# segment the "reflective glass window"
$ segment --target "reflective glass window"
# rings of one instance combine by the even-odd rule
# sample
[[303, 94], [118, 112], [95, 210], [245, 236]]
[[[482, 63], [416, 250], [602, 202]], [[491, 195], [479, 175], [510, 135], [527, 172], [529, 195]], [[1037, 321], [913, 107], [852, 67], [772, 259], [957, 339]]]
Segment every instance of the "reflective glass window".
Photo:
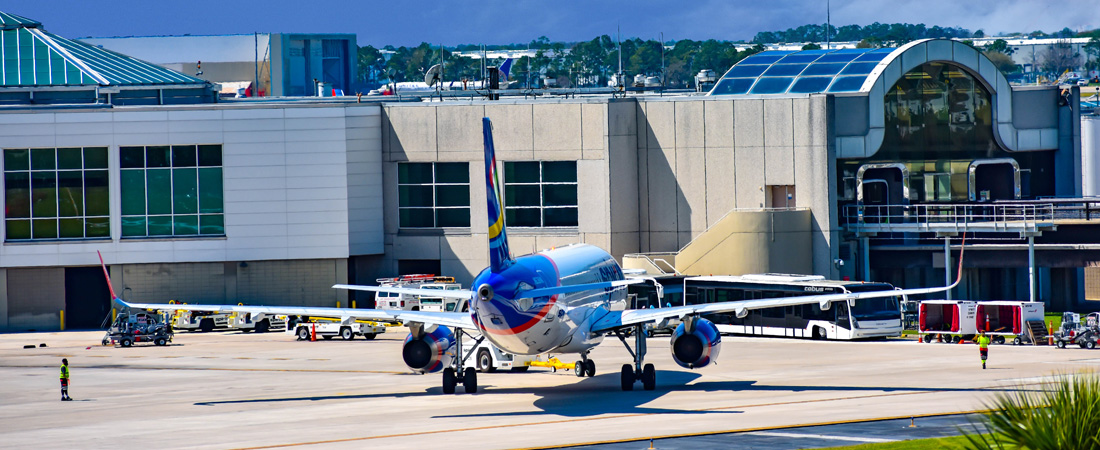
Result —
[[878, 64], [874, 62], [854, 62], [847, 65], [840, 75], [865, 75], [870, 73]]
[[826, 75], [837, 75], [846, 65], [842, 63], [822, 63], [818, 62], [810, 65], [802, 73], [803, 76]]
[[409, 162], [398, 164], [399, 226], [403, 228], [425, 228], [470, 227], [470, 181], [468, 163], [425, 163]]
[[877, 62], [882, 60], [889, 56], [890, 52], [869, 52], [859, 56], [854, 60], [857, 62]]
[[839, 52], [827, 54], [820, 57], [817, 61], [818, 63], [829, 62], [849, 62], [861, 55], [853, 53], [841, 53]]
[[794, 78], [788, 77], [774, 77], [776, 78], [764, 77], [766, 78], [760, 78], [750, 93], [755, 94], [767, 94], [784, 93], [791, 84]]
[[813, 62], [823, 54], [823, 52], [813, 51], [801, 51], [787, 56], [778, 61], [779, 64], [802, 63], [806, 63]]
[[748, 91], [756, 80], [755, 78], [727, 78], [718, 82], [711, 92], [711, 95], [721, 95], [744, 94], [748, 92]]
[[765, 52], [753, 55], [741, 61], [742, 64], [770, 64], [774, 63], [788, 54], [779, 52], [769, 51], [771, 52]]
[[733, 67], [730, 70], [725, 76], [725, 78], [757, 77], [770, 67], [766, 65], [754, 65], [738, 64]]
[[505, 218], [508, 225], [520, 227], [573, 227], [578, 225], [578, 198], [577, 167], [575, 161], [538, 161], [534, 162], [505, 162]]
[[120, 147], [120, 181], [122, 238], [209, 236], [225, 236], [224, 223], [223, 177], [221, 145], [174, 145], [170, 146], [134, 146]]
[[884, 96], [886, 132], [882, 149], [893, 152], [941, 155], [964, 152], [983, 154], [992, 142], [992, 103], [990, 94], [983, 85], [968, 72], [957, 66], [946, 63], [926, 63], [905, 74]]
[[816, 93], [825, 92], [826, 89], [832, 81], [832, 77], [800, 77], [789, 90], [790, 93]]
[[802, 70], [806, 68], [806, 64], [775, 64], [765, 71], [764, 76], [795, 76], [802, 72]]
[[107, 147], [70, 147], [64, 148], [4, 149], [4, 193], [5, 205], [4, 224], [7, 241], [42, 239], [79, 239], [109, 237], [109, 204], [108, 173], [106, 169]]
[[828, 90], [828, 92], [854, 92], [859, 90], [862, 86], [866, 79], [866, 76], [843, 76], [841, 77], [837, 77]]

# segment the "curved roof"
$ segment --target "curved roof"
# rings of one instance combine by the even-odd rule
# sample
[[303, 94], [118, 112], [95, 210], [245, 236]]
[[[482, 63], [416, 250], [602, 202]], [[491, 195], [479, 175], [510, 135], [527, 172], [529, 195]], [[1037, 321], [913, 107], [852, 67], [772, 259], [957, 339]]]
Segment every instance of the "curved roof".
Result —
[[92, 85], [115, 86], [198, 85], [206, 85], [207, 81], [177, 72], [143, 61], [77, 41], [70, 40], [44, 31], [40, 23], [18, 16], [0, 12], [0, 69], [0, 87], [30, 87]]
[[795, 51], [765, 51], [748, 57], [732, 66], [707, 95], [770, 94], [801, 94], [831, 92], [859, 92], [878, 64], [899, 49], [894, 48], [862, 49], [809, 50]]

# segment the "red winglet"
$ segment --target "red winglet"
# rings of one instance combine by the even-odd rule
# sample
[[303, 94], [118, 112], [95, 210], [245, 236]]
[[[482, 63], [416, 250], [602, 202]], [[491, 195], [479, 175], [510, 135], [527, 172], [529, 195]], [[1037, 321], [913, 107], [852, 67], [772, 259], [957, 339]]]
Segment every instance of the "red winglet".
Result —
[[113, 300], [118, 299], [118, 298], [113, 289], [109, 275], [108, 271], [103, 260], [101, 253], [97, 250], [105, 278], [106, 278], [107, 284]]

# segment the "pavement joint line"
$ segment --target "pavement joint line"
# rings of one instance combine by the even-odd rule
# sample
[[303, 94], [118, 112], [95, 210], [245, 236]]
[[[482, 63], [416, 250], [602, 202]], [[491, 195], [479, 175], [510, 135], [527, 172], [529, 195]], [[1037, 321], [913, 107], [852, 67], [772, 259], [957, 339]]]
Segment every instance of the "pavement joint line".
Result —
[[772, 437], [801, 438], [806, 439], [835, 440], [852, 442], [875, 443], [881, 443], [898, 442], [894, 439], [872, 438], [865, 438], [846, 436], [840, 436], [817, 434], [793, 433], [762, 431], [756, 431], [754, 432], [747, 432], [742, 434]]

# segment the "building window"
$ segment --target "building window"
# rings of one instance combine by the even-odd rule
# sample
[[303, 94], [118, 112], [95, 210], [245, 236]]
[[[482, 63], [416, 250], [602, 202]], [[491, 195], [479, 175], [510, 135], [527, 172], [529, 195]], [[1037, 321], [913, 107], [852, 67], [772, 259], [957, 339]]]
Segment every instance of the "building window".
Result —
[[578, 226], [577, 170], [575, 161], [544, 161], [542, 162], [505, 162], [505, 205], [507, 225], [522, 227], [555, 227]]
[[222, 157], [222, 147], [218, 145], [183, 145], [179, 146], [141, 146], [120, 148], [122, 237], [197, 236], [224, 236]]
[[4, 149], [5, 217], [6, 240], [110, 238], [107, 147], [88, 147], [84, 148], [56, 148]]
[[404, 228], [470, 227], [470, 196], [468, 163], [398, 163], [399, 214], [399, 226]]

